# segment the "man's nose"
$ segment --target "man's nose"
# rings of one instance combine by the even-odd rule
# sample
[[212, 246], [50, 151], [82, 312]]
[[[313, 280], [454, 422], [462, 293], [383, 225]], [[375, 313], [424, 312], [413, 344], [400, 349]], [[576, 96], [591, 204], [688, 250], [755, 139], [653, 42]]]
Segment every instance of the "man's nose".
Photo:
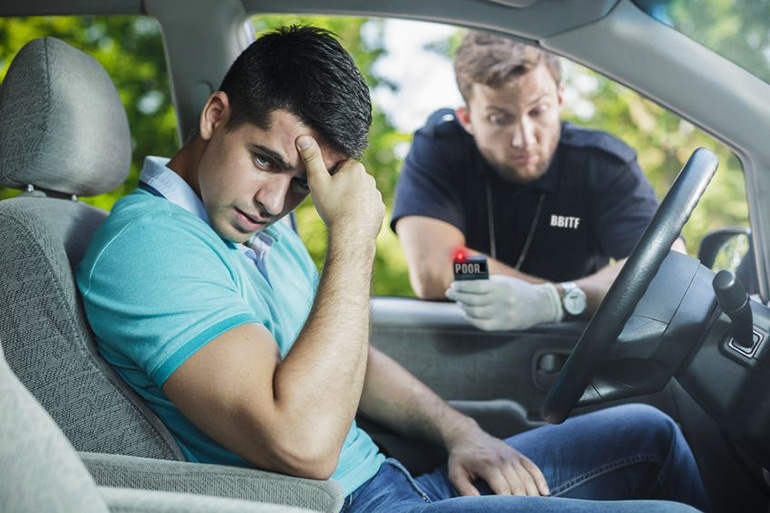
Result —
[[283, 212], [287, 193], [291, 184], [291, 177], [287, 176], [276, 176], [275, 179], [262, 186], [255, 197], [257, 204], [263, 208], [265, 215], [275, 216]]
[[525, 118], [514, 125], [511, 143], [514, 148], [518, 148], [525, 149], [533, 145], [535, 141], [534, 124], [529, 119]]

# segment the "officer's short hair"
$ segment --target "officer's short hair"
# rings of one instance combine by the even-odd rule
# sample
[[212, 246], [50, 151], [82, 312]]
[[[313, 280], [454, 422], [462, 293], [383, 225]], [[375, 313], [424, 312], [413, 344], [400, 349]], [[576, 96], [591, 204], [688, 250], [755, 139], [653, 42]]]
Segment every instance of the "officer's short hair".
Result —
[[473, 84], [477, 83], [498, 88], [515, 79], [543, 63], [558, 84], [561, 80], [561, 65], [556, 56], [531, 45], [486, 32], [467, 31], [454, 55], [454, 68], [459, 89], [466, 103], [470, 100]]
[[316, 131], [325, 143], [348, 157], [360, 158], [365, 147], [372, 118], [369, 90], [364, 78], [349, 55], [329, 31], [311, 26], [290, 26], [276, 29], [260, 37], [241, 53], [229, 69], [219, 89], [227, 94], [232, 109], [226, 127], [232, 130], [247, 122], [268, 130], [272, 112], [278, 109], [285, 109]]

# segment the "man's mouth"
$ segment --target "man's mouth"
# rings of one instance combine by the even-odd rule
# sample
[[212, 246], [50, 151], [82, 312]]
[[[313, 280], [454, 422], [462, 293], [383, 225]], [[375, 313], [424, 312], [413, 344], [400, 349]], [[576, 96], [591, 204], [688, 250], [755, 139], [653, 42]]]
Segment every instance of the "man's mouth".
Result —
[[260, 216], [246, 213], [236, 207], [235, 206], [235, 210], [240, 224], [248, 231], [253, 231], [258, 229], [266, 224], [270, 220], [261, 218]]

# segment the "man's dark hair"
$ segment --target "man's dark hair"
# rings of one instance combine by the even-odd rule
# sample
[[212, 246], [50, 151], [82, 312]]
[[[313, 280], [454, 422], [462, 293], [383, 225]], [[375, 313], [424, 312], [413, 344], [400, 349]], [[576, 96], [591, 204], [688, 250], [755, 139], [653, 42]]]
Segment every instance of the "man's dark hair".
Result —
[[219, 89], [227, 94], [231, 107], [231, 112], [226, 126], [232, 130], [247, 122], [268, 130], [270, 123], [270, 114], [277, 109], [283, 109], [293, 114], [309, 127], [315, 130], [324, 142], [343, 154], [358, 159], [367, 144], [367, 137], [371, 121], [371, 103], [367, 84], [350, 56], [329, 31], [311, 26], [291, 26], [279, 28], [262, 36], [244, 50], [229, 69]]
[[561, 69], [559, 60], [555, 55], [528, 44], [490, 33], [470, 30], [465, 35], [454, 56], [455, 73], [459, 89], [466, 103], [470, 100], [474, 82], [495, 88], [499, 88], [523, 75], [543, 63], [558, 85], [561, 79]]

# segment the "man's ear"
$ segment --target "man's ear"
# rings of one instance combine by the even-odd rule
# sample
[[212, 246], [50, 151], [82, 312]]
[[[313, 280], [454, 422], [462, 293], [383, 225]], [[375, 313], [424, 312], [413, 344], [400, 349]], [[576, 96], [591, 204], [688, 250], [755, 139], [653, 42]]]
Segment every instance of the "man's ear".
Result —
[[201, 113], [199, 123], [199, 133], [202, 139], [207, 141], [211, 139], [215, 130], [226, 123], [230, 112], [229, 100], [226, 93], [219, 91], [215, 91], [208, 99]]
[[557, 97], [559, 113], [561, 114], [562, 110], [563, 110], [564, 98], [564, 87], [561, 83], [557, 85]]
[[461, 125], [469, 134], [473, 135], [473, 129], [470, 117], [470, 111], [468, 105], [464, 105], [457, 108], [455, 112], [458, 120]]

